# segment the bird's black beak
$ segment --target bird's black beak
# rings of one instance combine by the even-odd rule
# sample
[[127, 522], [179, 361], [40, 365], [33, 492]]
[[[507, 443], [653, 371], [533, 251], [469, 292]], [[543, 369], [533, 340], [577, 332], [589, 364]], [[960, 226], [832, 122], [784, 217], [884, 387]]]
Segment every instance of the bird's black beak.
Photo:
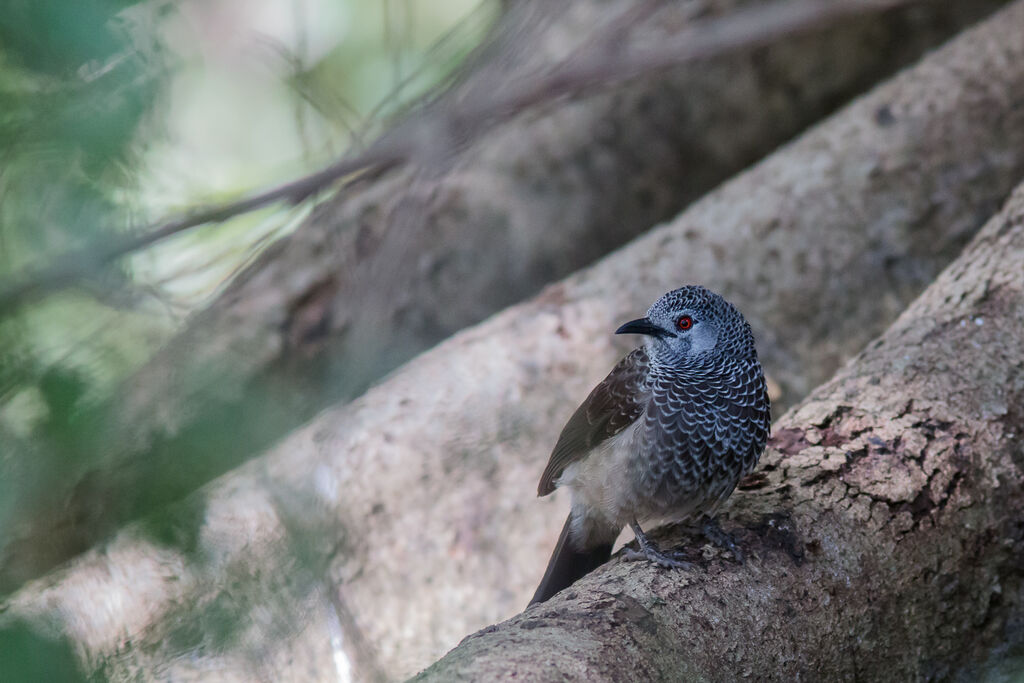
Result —
[[626, 323], [616, 330], [615, 334], [639, 334], [661, 338], [667, 336], [667, 333], [661, 328], [652, 323], [648, 318], [641, 318]]

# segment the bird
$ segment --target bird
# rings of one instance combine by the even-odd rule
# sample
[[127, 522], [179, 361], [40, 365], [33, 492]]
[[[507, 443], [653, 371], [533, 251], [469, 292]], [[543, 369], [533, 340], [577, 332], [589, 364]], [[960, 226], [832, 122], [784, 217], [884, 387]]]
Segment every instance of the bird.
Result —
[[645, 343], [625, 356], [593, 390], [564, 425], [538, 485], [538, 496], [546, 496], [561, 486], [571, 491], [571, 510], [531, 605], [543, 602], [610, 559], [614, 541], [625, 526], [630, 525], [640, 550], [625, 549], [625, 559], [646, 559], [667, 568], [693, 568], [680, 552], [664, 552], [645, 534], [639, 522], [666, 519], [684, 522], [704, 521], [701, 529], [708, 540], [731, 549], [741, 563], [742, 553], [718, 525], [713, 514], [756, 464], [766, 445], [770, 430], [770, 401], [751, 326], [735, 306], [703, 286], [689, 284], [658, 297], [644, 317], [623, 324], [614, 333], [643, 335]]

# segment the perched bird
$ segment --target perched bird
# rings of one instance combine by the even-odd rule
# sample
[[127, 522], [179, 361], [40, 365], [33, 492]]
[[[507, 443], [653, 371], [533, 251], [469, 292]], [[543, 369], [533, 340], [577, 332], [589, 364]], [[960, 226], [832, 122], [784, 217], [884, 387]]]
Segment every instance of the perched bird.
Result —
[[665, 567], [690, 567], [679, 554], [660, 551], [640, 528], [639, 520], [666, 519], [693, 521], [703, 518], [704, 535], [718, 544], [731, 547], [739, 560], [739, 551], [713, 520], [715, 511], [745, 475], [753, 469], [765, 447], [770, 427], [770, 403], [751, 328], [738, 309], [717, 294], [701, 286], [686, 286], [663, 295], [649, 309], [646, 317], [623, 324], [615, 334], [645, 334], [645, 344], [625, 356], [577, 409], [563, 429], [538, 485], [538, 496], [548, 495], [561, 485], [571, 489], [572, 508], [544, 576], [530, 604], [542, 602], [609, 559], [613, 542], [627, 523], [631, 526], [641, 551], [627, 551], [627, 559], [646, 558]]

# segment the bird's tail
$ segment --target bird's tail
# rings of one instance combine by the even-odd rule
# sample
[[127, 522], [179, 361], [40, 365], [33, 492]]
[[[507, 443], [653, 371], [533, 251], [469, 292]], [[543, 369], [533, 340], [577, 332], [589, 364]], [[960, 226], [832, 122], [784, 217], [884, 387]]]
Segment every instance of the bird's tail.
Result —
[[612, 542], [600, 544], [587, 550], [577, 550], [569, 539], [572, 516], [567, 519], [543, 577], [529, 605], [546, 601], [556, 593], [568, 587], [582, 577], [609, 560], [613, 546]]

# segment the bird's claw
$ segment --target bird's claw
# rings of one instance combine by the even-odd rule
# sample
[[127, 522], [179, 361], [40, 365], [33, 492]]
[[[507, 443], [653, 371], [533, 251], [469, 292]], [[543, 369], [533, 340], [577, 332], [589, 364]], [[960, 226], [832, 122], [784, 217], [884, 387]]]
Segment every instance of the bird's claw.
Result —
[[695, 565], [685, 559], [686, 555], [682, 553], [673, 551], [667, 552], [661, 550], [651, 541], [634, 520], [630, 525], [634, 532], [640, 550], [638, 551], [627, 548], [623, 554], [624, 560], [631, 561], [645, 559], [665, 568], [684, 569], [693, 569]]
[[647, 560], [665, 568], [690, 570], [694, 568], [694, 564], [684, 559], [687, 557], [684, 553], [673, 551], [668, 552], [662, 551], [653, 545], [649, 545], [639, 550], [634, 550], [630, 548], [624, 549], [623, 555], [623, 559], [627, 561]]

